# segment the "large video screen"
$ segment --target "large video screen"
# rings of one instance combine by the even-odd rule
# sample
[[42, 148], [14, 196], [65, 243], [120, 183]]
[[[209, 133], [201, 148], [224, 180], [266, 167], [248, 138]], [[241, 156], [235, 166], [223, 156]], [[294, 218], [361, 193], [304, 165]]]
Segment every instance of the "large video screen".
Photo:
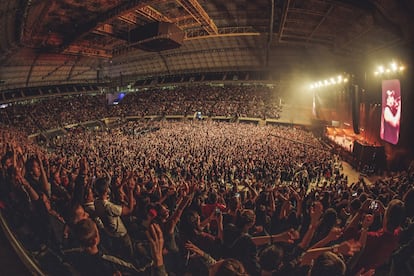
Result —
[[382, 107], [381, 122], [380, 135], [381, 139], [395, 145], [398, 143], [399, 137], [400, 128], [401, 110], [401, 99], [400, 82], [397, 78], [392, 80], [382, 80]]

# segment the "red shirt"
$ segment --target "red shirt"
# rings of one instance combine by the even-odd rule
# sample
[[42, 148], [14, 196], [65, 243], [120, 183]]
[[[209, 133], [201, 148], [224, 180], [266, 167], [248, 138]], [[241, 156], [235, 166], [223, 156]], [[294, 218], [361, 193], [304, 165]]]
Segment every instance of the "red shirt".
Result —
[[214, 203], [216, 204], [207, 204], [203, 206], [202, 207], [202, 215], [204, 219], [209, 217], [213, 211], [215, 211], [216, 208], [219, 208], [223, 213], [226, 209], [226, 206], [222, 204], [218, 203]]
[[382, 265], [388, 261], [392, 254], [394, 250], [398, 248], [399, 244], [399, 237], [401, 230], [399, 226], [393, 233], [387, 232], [382, 229], [378, 231], [374, 232], [367, 232], [367, 239], [365, 248], [360, 257], [357, 266], [355, 267], [355, 271], [359, 271], [361, 268], [365, 268], [365, 272], [370, 269], [374, 269]]

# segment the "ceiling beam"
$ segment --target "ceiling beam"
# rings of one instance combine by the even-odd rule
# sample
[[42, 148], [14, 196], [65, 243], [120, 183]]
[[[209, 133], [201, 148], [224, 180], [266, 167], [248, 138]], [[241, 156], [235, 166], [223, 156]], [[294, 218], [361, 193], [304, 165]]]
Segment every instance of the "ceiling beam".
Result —
[[281, 39], [283, 35], [283, 33], [285, 26], [288, 13], [289, 12], [290, 0], [286, 0], [283, 10], [282, 17], [278, 34], [278, 42], [281, 42]]
[[189, 15], [183, 15], [185, 16], [180, 16], [172, 19], [173, 22], [177, 24], [181, 21], [184, 21], [190, 19], [194, 20], [193, 16]]
[[373, 55], [380, 51], [384, 49], [390, 48], [401, 44], [403, 43], [403, 40], [401, 38], [397, 38], [393, 40], [378, 46], [374, 48], [369, 49], [366, 53], [369, 57], [369, 55]]
[[176, 2], [180, 4], [187, 12], [193, 16], [196, 21], [200, 23], [207, 33], [211, 35], [217, 35], [218, 33], [218, 29], [214, 22], [213, 21], [209, 16], [202, 6], [201, 6], [197, 0], [176, 0]]
[[180, 21], [177, 23], [176, 24], [179, 28], [183, 30], [191, 28], [196, 28], [201, 26], [201, 24], [193, 19], [192, 17], [191, 19]]
[[94, 30], [93, 33], [98, 34], [104, 35], [108, 35], [113, 36], [114, 34], [113, 26], [109, 24], [103, 24]]
[[72, 65], [69, 71], [68, 76], [66, 80], [69, 81], [72, 77], [73, 72], [75, 67], [80, 60], [81, 58], [81, 56], [78, 56]]
[[118, 19], [128, 24], [132, 25], [136, 25], [137, 23], [137, 16], [135, 12], [130, 12], [128, 13], [118, 17]]
[[79, 55], [92, 57], [111, 58], [112, 58], [112, 54], [111, 50], [101, 49], [91, 46], [84, 45], [78, 44], [72, 44], [67, 47], [63, 52], [63, 53], [68, 54]]
[[26, 80], [26, 87], [30, 86], [29, 85], [30, 80], [32, 73], [34, 67], [37, 61], [40, 56], [40, 55], [41, 54], [37, 53], [33, 60], [33, 62], [31, 64]]
[[70, 60], [66, 60], [66, 61], [59, 65], [55, 68], [49, 72], [45, 75], [40, 78], [43, 80], [44, 80], [44, 79], [49, 77], [59, 70], [61, 68], [67, 65], [69, 61]]
[[330, 45], [332, 46], [334, 43], [334, 41], [330, 39], [318, 38], [317, 37], [307, 38], [306, 36], [290, 34], [285, 34], [282, 39], [286, 42], [289, 42], [289, 38], [293, 39], [296, 41], [302, 41], [306, 43], [311, 42], [321, 43], [325, 44]]
[[149, 5], [146, 6], [142, 7], [140, 7], [134, 11], [142, 16], [143, 16], [151, 21], [163, 22], [167, 22], [171, 23], [172, 21], [172, 20], [165, 16], [160, 12], [154, 8]]
[[[210, 35], [203, 30], [198, 29], [196, 30], [192, 30], [186, 31], [184, 39], [186, 41], [199, 39], [203, 39], [219, 37], [252, 36], [259, 36], [267, 30], [263, 30], [263, 32], [258, 32], [257, 28], [250, 26], [245, 27], [230, 27], [222, 28], [218, 29], [218, 35]], [[121, 45], [112, 50], [112, 56], [118, 56], [124, 53], [130, 52], [132, 50], [136, 50], [136, 48], [130, 47], [133, 45]]]
[[[305, 40], [287, 40], [282, 38], [282, 39], [279, 44], [281, 45], [285, 45], [288, 47], [295, 47], [293, 46], [301, 47], [304, 49], [308, 48], [309, 47], [309, 43], [306, 43]], [[318, 41], [313, 43], [314, 45], [318, 45], [328, 48], [326, 49], [330, 49], [333, 47], [333, 43], [329, 43], [322, 41]]]
[[308, 40], [312, 40], [314, 38], [319, 39], [323, 39], [329, 41], [334, 41], [335, 39], [335, 35], [333, 34], [326, 34], [319, 33], [321, 34], [315, 34], [313, 37], [309, 38], [309, 32], [296, 28], [292, 28], [288, 27], [290, 28], [285, 28], [285, 32], [284, 36], [294, 35], [295, 36], [302, 36], [304, 41]]
[[[90, 69], [86, 69], [75, 74], [70, 77], [73, 78], [81, 75], [92, 70], [94, 70], [94, 68], [92, 67], [88, 68]], [[69, 79], [66, 80], [69, 81]]]
[[111, 24], [112, 21], [122, 18], [125, 18], [129, 13], [133, 12], [141, 7], [148, 5], [149, 3], [156, 4], [160, 2], [164, 2], [166, 0], [131, 0], [129, 1], [124, 1], [123, 4], [111, 9], [105, 13], [100, 14], [96, 20], [88, 22], [78, 27], [79, 30], [76, 34], [76, 36], [67, 36], [62, 47], [62, 51], [63, 50], [68, 47], [72, 44], [83, 39], [87, 35], [92, 32], [96, 29], [105, 24]]
[[272, 43], [273, 35], [274, 18], [275, 12], [275, 0], [270, 0], [271, 4], [271, 9], [269, 21], [269, 29], [267, 45], [266, 51], [265, 64], [267, 67], [269, 64], [270, 48]]
[[334, 7], [332, 4], [327, 11], [323, 16], [322, 18], [314, 29], [313, 29], [306, 42], [309, 42], [310, 38], [311, 39], [315, 33], [324, 22], [334, 9]]
[[[24, 22], [22, 23], [20, 37], [20, 42], [25, 45], [30, 45], [33, 39], [33, 36], [40, 27], [42, 21], [55, 3], [51, 3], [47, 1], [41, 1], [36, 5], [32, 7], [31, 1], [27, 1], [23, 17]], [[29, 17], [29, 13], [36, 15]], [[29, 18], [32, 19], [28, 23]]]
[[27, 20], [31, 6], [31, 1], [27, 0], [25, 1], [21, 1], [21, 3], [16, 14], [16, 16], [21, 20], [17, 20], [16, 25], [16, 32], [18, 39], [19, 42], [22, 41], [26, 27]]
[[163, 63], [168, 73], [169, 75], [170, 73], [171, 72], [165, 57], [163, 56], [161, 52], [159, 52], [159, 56], [160, 56]]
[[262, 33], [258, 32], [256, 28], [249, 26], [245, 26], [247, 27], [230, 27], [222, 28], [218, 29], [218, 33], [215, 35], [211, 35], [202, 30], [190, 30], [186, 32], [184, 40], [191, 40], [203, 38], [221, 37], [238, 36], [257, 36], [261, 34]]
[[348, 40], [337, 45], [337, 48], [345, 48], [351, 44], [355, 41], [369, 33], [370, 31], [374, 29], [374, 25], [369, 25], [371, 26], [368, 26], [358, 34], [357, 34], [353, 36], [349, 39]]
[[[187, 55], [197, 54], [201, 54], [215, 52], [233, 52], [242, 51], [240, 52], [249, 51], [261, 51], [264, 49], [259, 46], [257, 47], [232, 47], [209, 49], [205, 49], [191, 50], [183, 52], [175, 52], [167, 53], [163, 54], [163, 56], [168, 57], [183, 57]], [[130, 58], [128, 58], [128, 62], [132, 64], [132, 63], [137, 62], [144, 63], [142, 62], [150, 61], [156, 59], [158, 59], [158, 53], [154, 53], [144, 56], [138, 56], [134, 57], [132, 54]], [[137, 50], [134, 48], [129, 48], [135, 50]]]
[[414, 40], [414, 32], [412, 26], [412, 13], [407, 5], [402, 5], [401, 1], [385, 0], [381, 1], [377, 1], [369, 0], [375, 6], [376, 10], [376, 14], [373, 15], [377, 20], [378, 24], [389, 30], [390, 32], [394, 33], [400, 37], [404, 37], [411, 41]]
[[289, 12], [293, 13], [300, 14], [312, 15], [322, 17], [326, 14], [325, 13], [318, 11], [306, 9], [298, 8], [291, 8], [290, 7]]

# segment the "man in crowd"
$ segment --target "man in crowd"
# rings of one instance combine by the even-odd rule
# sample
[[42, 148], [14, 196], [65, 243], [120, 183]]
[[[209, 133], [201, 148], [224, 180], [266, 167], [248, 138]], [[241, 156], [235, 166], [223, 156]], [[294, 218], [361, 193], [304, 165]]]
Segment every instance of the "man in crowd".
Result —
[[95, 184], [95, 189], [97, 194], [97, 198], [95, 201], [95, 208], [96, 214], [102, 221], [106, 231], [112, 238], [113, 248], [114, 252], [116, 252], [121, 256], [128, 258], [132, 258], [134, 253], [132, 241], [122, 220], [121, 216], [129, 215], [134, 210], [135, 204], [134, 193], [135, 185], [131, 186], [128, 186], [128, 205], [116, 205], [109, 200], [109, 195], [110, 191], [109, 186], [109, 180], [106, 178], [99, 178]]

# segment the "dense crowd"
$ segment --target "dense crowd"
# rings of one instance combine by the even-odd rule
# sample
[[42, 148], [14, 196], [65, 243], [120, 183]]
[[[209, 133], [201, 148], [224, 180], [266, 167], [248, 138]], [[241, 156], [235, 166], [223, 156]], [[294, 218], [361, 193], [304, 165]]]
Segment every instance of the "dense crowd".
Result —
[[68, 274], [97, 275], [304, 275], [411, 275], [413, 267], [414, 168], [368, 185], [362, 177], [357, 182], [349, 183], [338, 156], [324, 149], [319, 140], [310, 133], [298, 127], [264, 126], [212, 122], [207, 120], [188, 122], [131, 122], [113, 129], [101, 131], [91, 131], [80, 128], [73, 129], [55, 142], [54, 149], [41, 149], [14, 128], [7, 127], [1, 128], [1, 205], [16, 234], [30, 252], [37, 252], [47, 248], [60, 257]]
[[[139, 111], [139, 115], [168, 115], [175, 114], [192, 115], [196, 112], [200, 112], [208, 116], [234, 116], [267, 118], [279, 118], [281, 109], [279, 95], [275, 90], [265, 86], [190, 86], [188, 87], [177, 87], [170, 89], [152, 89], [138, 93], [127, 95], [121, 105], [118, 115], [138, 115], [134, 112]], [[128, 104], [132, 104], [131, 108]]]
[[150, 89], [127, 94], [118, 105], [108, 105], [106, 94], [90, 95], [81, 95], [38, 99], [32, 102], [14, 103], [7, 107], [0, 110], [0, 123], [13, 126], [30, 134], [52, 129], [63, 127], [70, 124], [77, 124], [82, 122], [116, 116], [121, 117], [127, 116], [166, 115], [187, 115], [192, 116], [196, 112], [200, 112], [205, 116], [234, 116], [268, 118], [279, 118], [281, 110], [280, 99], [273, 89], [263, 86], [227, 86], [223, 87], [211, 86], [192, 86], [190, 87], [178, 87]]

